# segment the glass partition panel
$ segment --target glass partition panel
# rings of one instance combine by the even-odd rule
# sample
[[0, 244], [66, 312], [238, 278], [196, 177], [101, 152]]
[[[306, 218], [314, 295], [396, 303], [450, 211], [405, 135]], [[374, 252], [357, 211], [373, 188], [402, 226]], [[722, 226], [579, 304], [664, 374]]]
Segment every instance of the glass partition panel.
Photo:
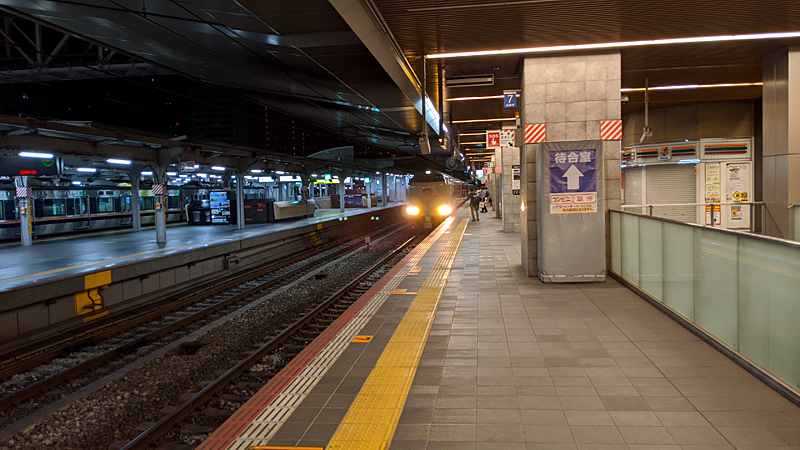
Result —
[[639, 234], [640, 242], [639, 251], [639, 286], [658, 300], [663, 302], [662, 283], [662, 222], [658, 221], [643, 219], [639, 221]]
[[618, 212], [610, 211], [610, 249], [611, 269], [618, 274], [622, 273], [621, 268], [621, 216]]
[[740, 352], [792, 386], [800, 388], [800, 253], [797, 249], [770, 242], [741, 238], [739, 245], [739, 330]]
[[793, 218], [793, 235], [792, 239], [796, 241], [800, 241], [800, 205], [794, 205], [790, 211], [790, 217]]
[[622, 276], [635, 285], [639, 287], [639, 234], [638, 217], [631, 215], [623, 215], [621, 223], [621, 271]]
[[664, 303], [687, 318], [694, 321], [694, 273], [693, 250], [693, 228], [669, 223], [663, 223], [663, 268], [664, 272], [663, 297]]
[[738, 240], [737, 236], [704, 229], [694, 229], [694, 245], [695, 275], [698, 281], [695, 285], [695, 323], [731, 347], [738, 350], [738, 256], [737, 252]]

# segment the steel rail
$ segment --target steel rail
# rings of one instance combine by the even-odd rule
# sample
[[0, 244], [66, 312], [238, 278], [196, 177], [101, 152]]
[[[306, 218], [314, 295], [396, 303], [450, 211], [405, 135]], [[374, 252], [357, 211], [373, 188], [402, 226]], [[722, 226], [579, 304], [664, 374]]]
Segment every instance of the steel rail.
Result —
[[[133, 352], [136, 348], [199, 320], [240, 300], [279, 283], [300, 273], [307, 271], [329, 259], [336, 257], [362, 245], [362, 242], [355, 242], [326, 256], [323, 260], [315, 260], [284, 274], [241, 292], [228, 299], [217, 303], [142, 336], [132, 341], [103, 353], [77, 365], [28, 386], [13, 393], [0, 398], [0, 411], [4, 410], [51, 389], [68, 380], [73, 379], [90, 370], [116, 358]], [[304, 253], [294, 257], [289, 261], [280, 263], [260, 270], [255, 274], [248, 275], [208, 291], [192, 295], [179, 306], [165, 308], [150, 313], [136, 319], [137, 326], [159, 318], [176, 310], [210, 296], [278, 270], [301, 259], [316, 255], [329, 249], [329, 248], [316, 252]], [[103, 338], [108, 337], [131, 327], [124, 324], [99, 334]], [[380, 231], [388, 233], [397, 230], [386, 227]], [[91, 339], [98, 340], [96, 335]]]
[[344, 296], [359, 283], [397, 254], [402, 251], [420, 235], [418, 234], [406, 241], [395, 250], [368, 269], [346, 286], [330, 296], [316, 307], [260, 347], [256, 351], [229, 370], [171, 412], [124, 446], [121, 450], [146, 450], [156, 440], [162, 437], [172, 430], [173, 426], [190, 416], [201, 406], [213, 398], [216, 394], [224, 389], [234, 380], [243, 375], [246, 371], [279, 346], [331, 305]]

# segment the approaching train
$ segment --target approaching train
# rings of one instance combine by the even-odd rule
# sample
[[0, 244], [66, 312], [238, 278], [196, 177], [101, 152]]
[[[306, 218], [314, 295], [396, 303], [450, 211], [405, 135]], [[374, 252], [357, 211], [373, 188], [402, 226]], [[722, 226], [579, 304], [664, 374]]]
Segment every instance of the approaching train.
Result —
[[429, 171], [423, 174], [416, 175], [410, 180], [407, 195], [407, 201], [406, 214], [422, 228], [431, 228], [435, 226], [447, 217], [455, 210], [463, 204], [466, 199], [468, 191], [467, 183], [440, 172]]
[[[132, 226], [131, 202], [131, 189], [117, 186], [69, 186], [65, 187], [51, 186], [33, 186], [33, 225], [34, 233], [37, 237], [78, 232], [127, 227]], [[186, 220], [185, 207], [195, 200], [207, 199], [211, 191], [217, 191], [221, 188], [209, 188], [194, 186], [183, 186], [167, 190], [167, 222], [180, 222]], [[19, 239], [20, 231], [14, 186], [4, 185], [0, 187], [0, 240]], [[143, 189], [139, 191], [140, 216], [142, 226], [154, 224], [156, 199], [151, 190]], [[267, 199], [271, 195], [264, 188], [248, 188], [244, 189], [245, 199]]]

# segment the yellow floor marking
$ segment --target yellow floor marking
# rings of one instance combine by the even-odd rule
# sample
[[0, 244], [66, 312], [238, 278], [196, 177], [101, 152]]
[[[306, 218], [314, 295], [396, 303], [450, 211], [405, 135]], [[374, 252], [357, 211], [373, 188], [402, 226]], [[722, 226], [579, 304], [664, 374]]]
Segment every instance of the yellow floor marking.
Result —
[[324, 450], [324, 447], [300, 447], [278, 446], [255, 446], [250, 448], [250, 450]]
[[369, 335], [356, 335], [352, 341], [354, 343], [366, 343], [370, 342], [373, 338], [375, 336]]
[[385, 449], [389, 447], [413, 380], [453, 263], [467, 225], [467, 219], [462, 219], [411, 305], [331, 440], [326, 449], [349, 449], [364, 450]]

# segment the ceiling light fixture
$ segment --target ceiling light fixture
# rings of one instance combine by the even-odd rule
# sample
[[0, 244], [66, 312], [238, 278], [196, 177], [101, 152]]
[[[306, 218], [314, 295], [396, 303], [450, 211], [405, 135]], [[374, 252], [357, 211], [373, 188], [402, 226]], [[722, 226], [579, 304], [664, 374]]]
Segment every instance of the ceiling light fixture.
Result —
[[131, 164], [131, 161], [129, 160], [115, 159], [107, 159], [106, 162], [110, 164], [129, 165]]
[[[504, 95], [495, 95], [491, 96], [481, 96], [463, 97], [459, 97], [449, 98], [445, 100], [449, 102], [452, 101], [460, 101], [477, 100], [496, 99], [500, 99], [504, 98]], [[520, 96], [519, 94], [516, 94], [516, 98]]]
[[503, 118], [483, 119], [461, 120], [457, 120], [450, 122], [453, 123], [476, 123], [485, 122], [508, 121], [514, 121], [517, 119], [513, 117], [509, 118]]
[[544, 53], [572, 51], [610, 49], [662, 45], [697, 43], [730, 42], [755, 40], [800, 38], [800, 31], [787, 32], [729, 35], [706, 36], [662, 39], [582, 44], [565, 45], [545, 47], [537, 47], [475, 51], [444, 53], [426, 55], [425, 59], [439, 59], [460, 57], [534, 53]]
[[17, 154], [21, 157], [35, 158], [48, 159], [53, 158], [54, 155], [50, 153], [34, 152], [30, 152], [24, 151]]
[[[731, 83], [709, 84], [676, 85], [670, 86], [659, 86], [646, 88], [652, 91], [661, 90], [684, 90], [691, 89], [714, 88], [737, 87], [758, 86], [762, 86], [764, 82], [755, 82], [751, 83]], [[622, 88], [620, 92], [636, 92], [645, 91], [645, 88]]]
[[486, 135], [486, 134], [485, 130], [484, 132], [470, 133], [459, 133], [459, 136], [481, 136]]

